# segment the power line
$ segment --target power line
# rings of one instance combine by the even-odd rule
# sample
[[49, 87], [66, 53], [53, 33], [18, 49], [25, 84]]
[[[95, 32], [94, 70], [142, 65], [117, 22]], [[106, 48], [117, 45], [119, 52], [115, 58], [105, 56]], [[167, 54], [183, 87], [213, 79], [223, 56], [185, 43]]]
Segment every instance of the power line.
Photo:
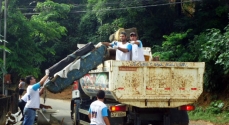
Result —
[[[167, 5], [180, 4], [185, 3], [198, 2], [202, 0], [193, 0], [191, 1], [177, 2], [165, 3], [161, 4], [158, 4], [154, 5], [156, 4], [150, 5], [141, 6], [129, 7], [120, 8], [108, 9], [96, 10], [92, 10], [92, 12], [93, 12], [97, 11], [95, 12], [108, 11], [118, 10], [133, 9], [143, 8], [152, 7], [163, 6]], [[77, 13], [87, 12], [89, 11], [74, 11]]]
[[[172, 5], [179, 4], [188, 3], [199, 2], [203, 0], [192, 0], [190, 1], [176, 2], [172, 2], [159, 4], [155, 4], [142, 6], [126, 7], [121, 8], [117, 8], [109, 9], [111, 8], [99, 10], [94, 10], [88, 11], [84, 10], [78, 11], [72, 11], [69, 13], [79, 13], [94, 12], [109, 11], [119, 10], [134, 9], [143, 8], [154, 7], [161, 6]], [[25, 15], [31, 15], [38, 14], [40, 13], [22, 13]]]
[[[122, 3], [123, 4], [127, 3], [129, 5], [133, 3], [134, 3], [134, 2], [125, 1], [123, 2], [107, 2], [103, 4], [106, 5], [113, 5]], [[173, 4], [176, 3], [185, 3], [189, 2], [187, 3], [198, 1], [203, 1], [201, 0], [187, 0], [189, 1], [177, 2], [168, 2]], [[70, 4], [74, 6], [73, 7], [88, 6], [88, 4]], [[169, 1], [167, 0], [156, 0], [158, 1], [153, 1], [153, 4], [164, 2]], [[134, 1], [136, 2], [135, 3], [138, 2], [152, 2], [152, 0], [140, 0], [138, 1]], [[27, 8], [31, 9], [37, 7], [35, 6], [24, 6]], [[26, 9], [24, 8], [19, 8], [22, 9]], [[95, 6], [94, 4], [93, 6]]]
[[[156, 3], [164, 1], [163, 2], [169, 1], [167, 0], [156, 0], [158, 1], [154, 0], [155, 1], [149, 0], [139, 0], [137, 1], [130, 1], [132, 2], [128, 1], [121, 1], [109, 2], [103, 3], [106, 5], [118, 4], [122, 3], [125, 4], [125, 3], [129, 4], [139, 2], [151, 2]], [[83, 6], [87, 6], [89, 4], [70, 4], [73, 5], [75, 7]], [[34, 8], [37, 6], [33, 6], [29, 5], [29, 7], [34, 7]], [[69, 3], [64, 3], [67, 4]]]
[[[140, 0], [138, 1], [131, 1], [133, 2], [128, 1], [116, 2], [118, 1], [114, 2], [107, 2], [103, 4], [108, 5], [113, 5], [122, 3], [123, 4], [127, 4], [125, 3], [129, 4], [138, 2], [153, 2], [154, 4], [157, 3], [164, 1], [162, 2], [166, 1], [165, 2], [169, 0], [160, 0], [156, 1], [148, 0]], [[86, 6], [87, 6], [87, 4], [71, 4], [75, 6], [73, 7]], [[151, 4], [152, 4], [153, 3], [151, 3]]]

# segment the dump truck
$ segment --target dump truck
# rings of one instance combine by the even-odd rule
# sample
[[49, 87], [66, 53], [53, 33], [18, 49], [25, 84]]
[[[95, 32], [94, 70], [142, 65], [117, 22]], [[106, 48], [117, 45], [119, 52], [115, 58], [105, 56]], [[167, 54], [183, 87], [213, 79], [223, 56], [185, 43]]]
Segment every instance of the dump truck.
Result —
[[96, 93], [100, 90], [104, 90], [106, 95], [104, 102], [107, 106], [109, 110], [109, 118], [111, 125], [127, 125], [125, 124], [134, 125], [189, 125], [189, 120], [187, 112], [196, 109], [192, 104], [196, 101], [203, 91], [203, 78], [205, 66], [205, 62], [183, 62], [161, 61], [151, 61], [152, 59], [151, 48], [144, 48], [144, 54], [150, 57], [145, 61], [119, 61], [111, 59], [105, 61], [94, 69], [78, 80], [78, 90], [74, 91], [73, 95], [77, 98], [75, 101], [75, 109], [74, 124], [77, 125], [81, 124], [85, 125], [89, 125], [88, 110], [91, 103], [96, 100]]

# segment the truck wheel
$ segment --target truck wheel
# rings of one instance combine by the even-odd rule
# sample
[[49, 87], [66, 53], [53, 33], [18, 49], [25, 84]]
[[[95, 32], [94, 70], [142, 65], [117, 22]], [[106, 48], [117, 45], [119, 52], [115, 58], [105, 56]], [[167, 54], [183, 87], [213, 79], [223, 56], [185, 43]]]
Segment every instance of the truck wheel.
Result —
[[177, 108], [173, 108], [171, 109], [170, 110], [170, 121], [171, 125], [188, 125], [189, 124], [189, 120], [188, 116], [187, 111], [178, 110]]

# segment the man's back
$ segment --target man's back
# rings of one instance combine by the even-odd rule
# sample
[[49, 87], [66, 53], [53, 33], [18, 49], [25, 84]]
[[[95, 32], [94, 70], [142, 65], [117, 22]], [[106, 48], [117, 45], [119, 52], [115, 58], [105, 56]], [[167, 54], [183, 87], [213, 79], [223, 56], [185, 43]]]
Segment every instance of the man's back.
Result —
[[106, 125], [103, 119], [105, 113], [106, 115], [107, 113], [107, 107], [102, 101], [96, 100], [98, 101], [94, 101], [90, 106], [89, 112], [91, 113], [91, 124], [102, 125]]

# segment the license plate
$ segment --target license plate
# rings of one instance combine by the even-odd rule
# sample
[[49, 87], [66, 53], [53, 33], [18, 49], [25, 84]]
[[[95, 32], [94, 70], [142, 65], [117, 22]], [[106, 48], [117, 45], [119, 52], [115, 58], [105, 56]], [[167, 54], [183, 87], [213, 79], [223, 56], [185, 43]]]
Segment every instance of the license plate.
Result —
[[111, 117], [122, 117], [126, 116], [126, 112], [111, 112]]

